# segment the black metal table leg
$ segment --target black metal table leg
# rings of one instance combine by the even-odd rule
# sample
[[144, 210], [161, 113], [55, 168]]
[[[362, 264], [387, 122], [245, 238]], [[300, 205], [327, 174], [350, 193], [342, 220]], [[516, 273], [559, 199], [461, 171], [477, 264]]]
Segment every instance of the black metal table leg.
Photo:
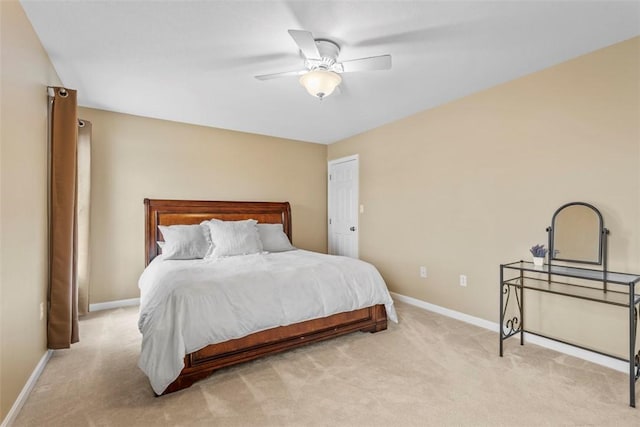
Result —
[[519, 309], [520, 321], [520, 345], [524, 345], [524, 329], [525, 331], [524, 324], [524, 273], [521, 269], [520, 274], [520, 302], [519, 306], [520, 310]]
[[499, 315], [499, 353], [500, 357], [503, 357], [503, 323], [504, 319], [503, 298], [503, 265], [500, 265], [500, 287], [499, 291], [500, 295], [499, 300], [500, 300]]
[[635, 371], [636, 367], [635, 360], [635, 343], [636, 339], [635, 334], [635, 284], [630, 282], [629, 295], [629, 380], [630, 406], [635, 408], [635, 384], [636, 380]]

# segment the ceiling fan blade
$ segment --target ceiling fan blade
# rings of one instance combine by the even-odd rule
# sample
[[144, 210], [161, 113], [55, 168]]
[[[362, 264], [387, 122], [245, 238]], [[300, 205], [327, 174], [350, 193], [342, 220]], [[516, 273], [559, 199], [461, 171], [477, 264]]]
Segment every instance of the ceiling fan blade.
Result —
[[392, 65], [391, 59], [391, 55], [385, 55], [356, 59], [342, 62], [342, 72], [353, 72], [366, 71], [383, 70], [390, 69]]
[[292, 52], [287, 53], [276, 53], [257, 55], [236, 56], [232, 57], [218, 56], [214, 58], [207, 58], [198, 60], [198, 65], [202, 65], [203, 67], [221, 69], [231, 69], [251, 66], [255, 68], [255, 63], [265, 63], [285, 60], [286, 59], [293, 61], [299, 60], [299, 55]]
[[267, 80], [291, 76], [298, 76], [306, 73], [309, 71], [306, 69], [302, 69], [304, 70], [300, 70], [285, 72], [275, 73], [271, 74], [259, 75], [255, 76], [256, 79], [261, 80]]
[[316, 43], [311, 32], [300, 30], [287, 30], [296, 43], [305, 57], [308, 59], [313, 59], [317, 60], [321, 59]]
[[377, 28], [377, 32], [382, 35], [354, 42], [349, 45], [356, 47], [369, 47], [374, 46], [381, 47], [393, 45], [398, 47], [393, 50], [406, 49], [412, 52], [416, 52], [416, 46], [411, 44], [430, 46], [437, 44], [446, 44], [447, 48], [451, 44], [457, 45], [464, 44], [466, 47], [471, 42], [475, 44], [489, 43], [484, 35], [491, 32], [496, 23], [491, 20], [487, 19], [475, 19], [463, 21], [453, 22], [421, 28], [413, 29], [397, 32], [386, 33], [385, 29]]
[[428, 42], [434, 39], [438, 36], [442, 37], [442, 34], [437, 34], [438, 32], [442, 33], [447, 31], [447, 26], [441, 27], [433, 27], [416, 29], [390, 34], [386, 34], [364, 40], [354, 43], [354, 46], [375, 46], [389, 44], [395, 44], [411, 42]]

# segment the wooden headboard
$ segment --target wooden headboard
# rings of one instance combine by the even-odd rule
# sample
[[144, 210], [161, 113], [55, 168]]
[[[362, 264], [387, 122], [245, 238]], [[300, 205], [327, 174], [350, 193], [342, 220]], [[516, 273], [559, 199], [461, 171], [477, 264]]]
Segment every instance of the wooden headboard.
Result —
[[158, 254], [158, 248], [157, 241], [163, 240], [157, 225], [196, 224], [213, 218], [231, 221], [249, 219], [254, 219], [262, 223], [281, 223], [285, 232], [291, 242], [291, 214], [289, 202], [246, 202], [212, 201], [166, 200], [144, 199], [145, 209], [145, 260], [147, 266]]

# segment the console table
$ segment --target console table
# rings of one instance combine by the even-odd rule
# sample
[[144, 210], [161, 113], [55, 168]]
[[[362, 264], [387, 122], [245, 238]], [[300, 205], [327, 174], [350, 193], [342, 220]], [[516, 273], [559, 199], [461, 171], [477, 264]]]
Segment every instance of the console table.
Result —
[[[529, 333], [612, 357], [629, 363], [629, 392], [630, 406], [635, 408], [635, 384], [640, 375], [640, 352], [636, 353], [636, 336], [638, 320], [638, 311], [636, 307], [640, 302], [640, 290], [636, 293], [636, 286], [640, 280], [640, 275], [547, 264], [538, 267], [529, 262], [519, 261], [500, 265], [500, 357], [503, 357], [503, 341], [520, 333], [520, 344], [524, 346], [524, 332]], [[629, 357], [624, 358], [587, 347], [577, 345], [527, 330], [524, 324], [524, 289], [531, 291], [547, 293], [565, 297], [575, 298], [622, 307], [628, 310]], [[507, 316], [507, 309], [515, 300], [515, 316]], [[568, 283], [567, 278], [581, 279], [581, 284]], [[609, 289], [608, 284], [614, 285]]]

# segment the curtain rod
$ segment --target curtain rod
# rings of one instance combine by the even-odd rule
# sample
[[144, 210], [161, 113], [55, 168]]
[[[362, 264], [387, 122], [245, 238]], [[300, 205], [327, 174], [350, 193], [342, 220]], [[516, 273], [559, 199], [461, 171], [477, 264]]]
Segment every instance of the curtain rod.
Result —
[[[50, 97], [54, 97], [55, 95], [55, 88], [57, 87], [49, 86], [47, 88], [49, 98]], [[64, 97], [66, 97], [68, 93], [67, 92], [66, 88], [62, 87], [60, 87], [60, 95]]]

